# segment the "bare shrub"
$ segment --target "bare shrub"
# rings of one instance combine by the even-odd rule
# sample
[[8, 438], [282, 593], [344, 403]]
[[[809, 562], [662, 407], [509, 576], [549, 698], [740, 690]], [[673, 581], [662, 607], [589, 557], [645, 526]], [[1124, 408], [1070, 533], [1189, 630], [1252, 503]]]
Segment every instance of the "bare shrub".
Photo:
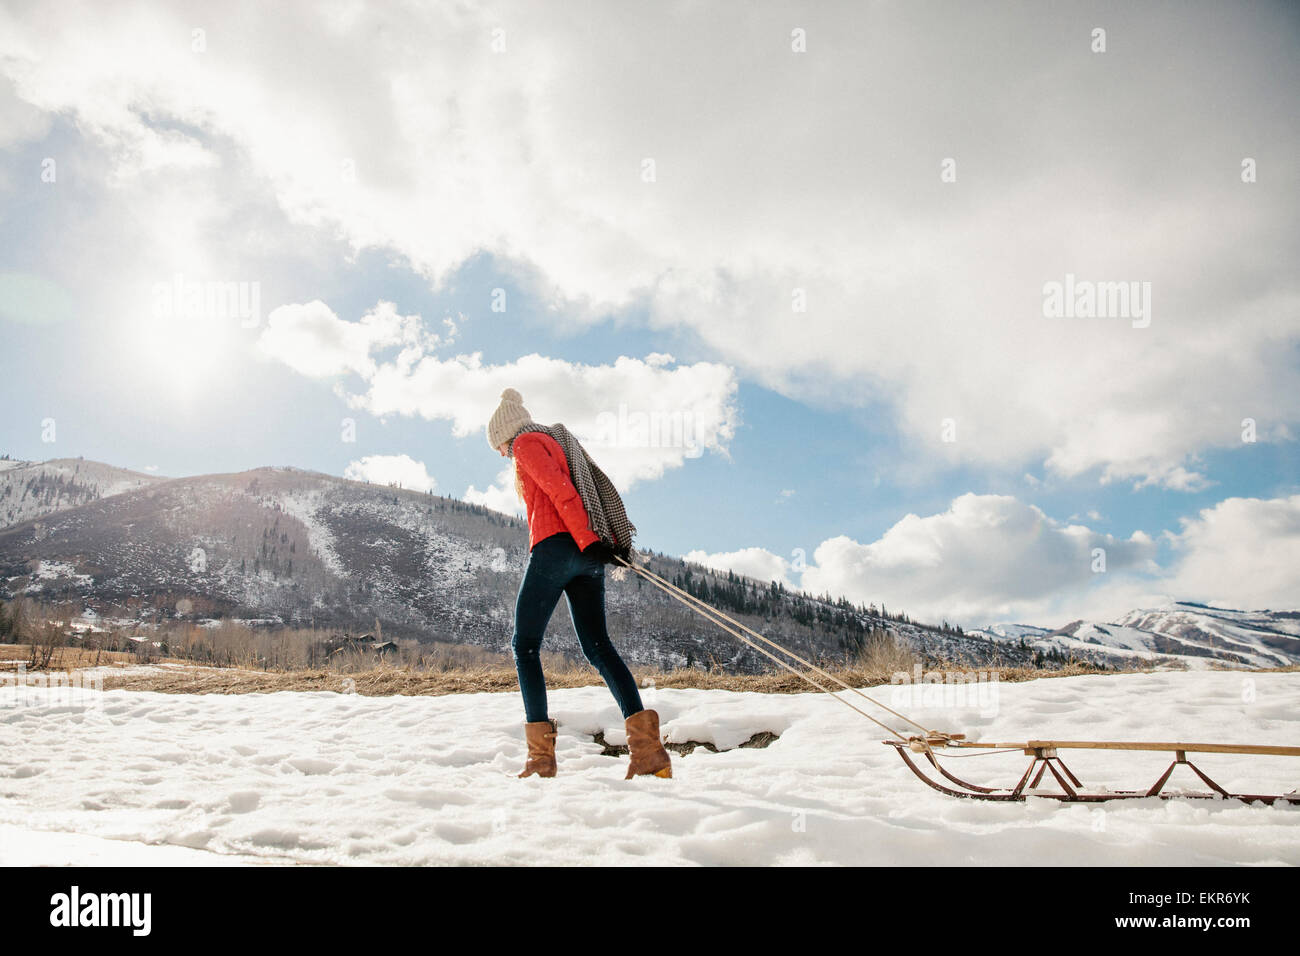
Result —
[[851, 669], [862, 672], [874, 679], [889, 680], [893, 674], [900, 672], [910, 672], [920, 659], [912, 650], [901, 644], [889, 632], [882, 630], [874, 630], [869, 636], [851, 664]]
[[37, 670], [49, 668], [56, 649], [64, 645], [71, 618], [70, 612], [64, 611], [37, 616], [28, 616], [24, 622], [23, 638], [29, 646], [28, 669]]

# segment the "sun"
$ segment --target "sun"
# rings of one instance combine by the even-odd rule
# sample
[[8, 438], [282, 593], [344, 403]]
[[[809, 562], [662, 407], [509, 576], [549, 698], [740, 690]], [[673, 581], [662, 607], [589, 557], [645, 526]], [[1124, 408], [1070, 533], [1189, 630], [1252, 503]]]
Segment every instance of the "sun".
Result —
[[240, 374], [239, 345], [261, 322], [260, 286], [257, 282], [219, 281], [189, 278], [178, 272], [167, 281], [155, 282], [150, 289], [148, 308], [136, 311], [128, 363], [169, 397], [189, 400], [200, 396], [224, 377]]

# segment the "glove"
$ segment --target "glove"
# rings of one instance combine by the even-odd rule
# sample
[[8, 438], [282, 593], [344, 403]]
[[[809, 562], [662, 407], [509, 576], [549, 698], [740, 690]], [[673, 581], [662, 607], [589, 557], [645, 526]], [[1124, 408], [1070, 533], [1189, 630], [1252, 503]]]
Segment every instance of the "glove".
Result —
[[589, 557], [593, 557], [602, 564], [612, 564], [617, 563], [614, 558], [614, 553], [612, 549], [602, 541], [598, 540], [588, 545], [582, 552], [582, 554]]

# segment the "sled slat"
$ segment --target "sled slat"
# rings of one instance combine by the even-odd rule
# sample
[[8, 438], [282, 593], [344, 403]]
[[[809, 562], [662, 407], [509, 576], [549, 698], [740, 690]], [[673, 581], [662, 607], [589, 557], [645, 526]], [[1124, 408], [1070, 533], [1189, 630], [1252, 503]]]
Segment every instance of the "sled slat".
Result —
[[1206, 743], [1097, 741], [1031, 740], [1026, 742], [989, 742], [953, 741], [949, 747], [972, 749], [1020, 749], [1033, 750], [1045, 748], [1177, 752], [1219, 753], [1288, 756], [1300, 756], [1300, 747], [1275, 745], [1241, 745]]

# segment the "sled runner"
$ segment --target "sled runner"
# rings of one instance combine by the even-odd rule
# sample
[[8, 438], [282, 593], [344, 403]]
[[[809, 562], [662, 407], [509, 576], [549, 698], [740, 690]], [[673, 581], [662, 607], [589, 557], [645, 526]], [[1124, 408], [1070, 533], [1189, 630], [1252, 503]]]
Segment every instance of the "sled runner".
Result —
[[[931, 731], [692, 595], [642, 565], [616, 555], [619, 562], [755, 650], [889, 732], [893, 738], [881, 742], [894, 748], [908, 768], [931, 788], [952, 797], [998, 801], [1023, 801], [1032, 796], [1071, 802], [1096, 803], [1135, 798], [1234, 800], [1271, 805], [1278, 801], [1300, 806], [1300, 789], [1273, 795], [1228, 792], [1186, 757], [1188, 753], [1210, 753], [1261, 756], [1300, 757], [1300, 746], [1238, 745], [1207, 743], [1040, 740], [1006, 743], [969, 742], [962, 734]], [[1061, 759], [1060, 750], [1100, 750], [1174, 753], [1173, 760], [1161, 776], [1146, 790], [1115, 790], [1086, 787]], [[1018, 751], [1032, 760], [1014, 787], [996, 788], [971, 783], [952, 773], [940, 762], [952, 757], [990, 756]], [[921, 732], [907, 736], [868, 713], [825, 684], [835, 684]], [[1167, 789], [1170, 778], [1180, 765], [1187, 767], [1209, 790], [1190, 791]], [[913, 754], [922, 755], [932, 774], [913, 759]], [[808, 670], [802, 671], [772, 652], [780, 653]], [[976, 752], [940, 754], [945, 750], [963, 750]], [[1049, 789], [1040, 788], [1050, 771]], [[826, 683], [814, 679], [809, 673], [822, 677]]]
[[[887, 740], [884, 744], [894, 747], [908, 768], [930, 787], [953, 797], [1001, 801], [1024, 800], [1029, 796], [1049, 798], [1065, 802], [1103, 802], [1111, 800], [1153, 797], [1164, 799], [1234, 799], [1249, 803], [1272, 804], [1277, 801], [1300, 805], [1300, 790], [1278, 795], [1229, 793], [1186, 757], [1189, 752], [1287, 756], [1300, 756], [1300, 747], [1150, 742], [1029, 741], [1024, 743], [976, 743], [963, 741], [959, 735], [937, 735], [932, 737], [913, 737], [903, 741]], [[1174, 760], [1157, 780], [1146, 790], [1119, 791], [1087, 788], [1065, 764], [1057, 752], [1063, 749], [1078, 749], [1173, 752]], [[935, 748], [979, 749], [981, 753], [962, 756], [983, 756], [1020, 750], [1032, 760], [1014, 788], [991, 788], [973, 784], [953, 774], [941, 764]], [[1179, 765], [1185, 765], [1210, 788], [1209, 792], [1165, 789], [1172, 775]], [[939, 782], [913, 760], [911, 753], [921, 753], [928, 763], [949, 785]], [[1043, 790], [1040, 786], [1049, 770], [1059, 789]]]

